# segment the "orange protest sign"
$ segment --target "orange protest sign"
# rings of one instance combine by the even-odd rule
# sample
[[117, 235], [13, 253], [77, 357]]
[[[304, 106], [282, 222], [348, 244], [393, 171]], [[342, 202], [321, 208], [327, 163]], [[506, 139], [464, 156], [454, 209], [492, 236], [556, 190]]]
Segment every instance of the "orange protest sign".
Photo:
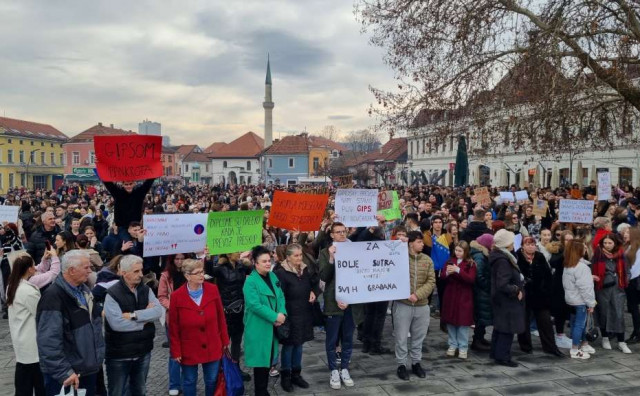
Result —
[[97, 162], [96, 166], [98, 175], [102, 181], [133, 181], [161, 177], [163, 173], [161, 160], [162, 140], [161, 136], [131, 135], [118, 135], [114, 136], [94, 136], [94, 146]]
[[277, 190], [274, 195], [268, 222], [268, 225], [281, 228], [292, 230], [296, 229], [303, 232], [319, 230], [326, 208], [328, 201], [328, 194], [319, 195], [317, 194], [309, 194], [291, 193]]
[[476, 201], [477, 202], [486, 207], [491, 205], [492, 201], [487, 187], [482, 187], [474, 189], [474, 194]]

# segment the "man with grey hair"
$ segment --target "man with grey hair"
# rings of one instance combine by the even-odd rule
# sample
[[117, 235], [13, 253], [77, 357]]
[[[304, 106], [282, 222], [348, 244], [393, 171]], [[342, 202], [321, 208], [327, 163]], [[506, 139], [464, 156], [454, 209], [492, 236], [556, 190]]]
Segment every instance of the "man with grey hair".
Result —
[[146, 394], [146, 379], [148, 374], [155, 330], [154, 321], [160, 318], [163, 312], [163, 308], [150, 288], [141, 282], [143, 275], [143, 259], [134, 255], [125, 255], [120, 262], [120, 280], [108, 289], [104, 306], [105, 320], [106, 362], [106, 369], [108, 381], [108, 392], [110, 396], [123, 396], [127, 387], [131, 396], [141, 396]]
[[62, 272], [44, 293], [38, 304], [37, 311], [37, 340], [40, 365], [44, 378], [47, 396], [59, 394], [61, 386], [87, 389], [86, 396], [95, 396], [97, 374], [104, 360], [104, 342], [102, 334], [102, 319], [93, 306], [93, 298], [89, 289], [85, 284], [92, 271], [88, 254], [81, 250], [71, 250], [64, 255], [62, 261]]
[[48, 212], [46, 212], [41, 215], [42, 225], [40, 226], [32, 233], [27, 245], [27, 251], [32, 257], [36, 263], [40, 262], [44, 253], [47, 249], [47, 241], [52, 247], [54, 244], [56, 235], [62, 231], [55, 221], [55, 214]]

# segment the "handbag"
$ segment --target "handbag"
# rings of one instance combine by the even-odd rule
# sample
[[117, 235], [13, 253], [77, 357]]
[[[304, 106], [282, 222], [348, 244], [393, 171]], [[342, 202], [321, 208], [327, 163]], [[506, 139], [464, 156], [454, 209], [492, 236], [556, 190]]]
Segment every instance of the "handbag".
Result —
[[70, 391], [67, 393], [65, 393], [65, 388], [66, 387], [62, 386], [60, 392], [57, 396], [85, 396], [86, 394], [86, 389], [76, 389], [72, 387], [70, 387]]
[[224, 375], [224, 380], [226, 387], [226, 396], [240, 396], [244, 395], [244, 385], [241, 372], [238, 363], [233, 361], [228, 351], [226, 351], [222, 358], [222, 370]]
[[587, 318], [587, 320], [585, 328], [585, 339], [589, 342], [593, 342], [597, 340], [599, 336], [598, 330], [597, 329], [594, 323], [593, 316], [591, 313], [588, 313]]
[[284, 320], [286, 321], [279, 326], [275, 327], [276, 331], [275, 330], [276, 337], [280, 343], [281, 342], [285, 341], [289, 338], [290, 332], [290, 323], [288, 320]]

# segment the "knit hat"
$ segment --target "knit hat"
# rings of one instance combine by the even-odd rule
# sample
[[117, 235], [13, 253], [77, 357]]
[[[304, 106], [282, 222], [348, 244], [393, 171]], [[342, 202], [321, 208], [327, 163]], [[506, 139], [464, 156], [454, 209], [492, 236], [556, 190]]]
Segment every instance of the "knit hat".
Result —
[[505, 225], [504, 221], [498, 220], [496, 220], [492, 222], [492, 230], [494, 233], [494, 234], [498, 231], [505, 228]]
[[491, 234], [487, 233], [482, 235], [476, 239], [476, 242], [487, 249], [487, 250], [491, 250], [492, 246], [494, 242], [494, 236]]
[[505, 229], [500, 229], [502, 230], [497, 231], [494, 237], [494, 243], [496, 247], [501, 248], [506, 248], [514, 244], [515, 234]]

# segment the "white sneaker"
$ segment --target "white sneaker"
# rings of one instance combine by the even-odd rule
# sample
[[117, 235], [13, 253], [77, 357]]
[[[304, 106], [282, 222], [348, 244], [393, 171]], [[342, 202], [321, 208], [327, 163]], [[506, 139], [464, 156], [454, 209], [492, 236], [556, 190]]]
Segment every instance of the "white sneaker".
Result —
[[330, 382], [330, 387], [335, 390], [337, 390], [341, 389], [341, 384], [340, 375], [338, 370], [333, 370], [331, 371]]
[[536, 336], [534, 337], [539, 337], [540, 335], [538, 330], [533, 330], [532, 332], [531, 330], [531, 335]]
[[446, 352], [446, 356], [450, 357], [454, 357], [455, 356], [456, 348], [452, 347], [449, 347]]
[[570, 352], [570, 357], [574, 359], [580, 359], [585, 360], [590, 358], [590, 357], [589, 353], [583, 351], [578, 349], [571, 349]]
[[557, 335], [556, 333], [555, 338], [555, 342], [557, 347], [559, 348], [566, 349], [570, 349], [572, 346], [572, 342], [570, 338], [568, 338], [565, 334]]
[[591, 355], [596, 353], [596, 350], [591, 346], [587, 344], [584, 344], [580, 349], [581, 351], [587, 353]]
[[602, 340], [602, 345], [603, 349], [608, 350], [612, 350], [612, 347], [610, 341], [608, 337], [603, 337]]
[[618, 349], [624, 353], [627, 354], [631, 354], [632, 352], [627, 345], [627, 343], [625, 342], [619, 342], [618, 345]]
[[171, 396], [178, 396], [179, 394], [179, 390], [177, 390], [171, 389], [173, 390], [169, 390], [168, 394]]
[[468, 355], [468, 352], [466, 351], [459, 351], [458, 356], [458, 358], [463, 359], [467, 359]]
[[352, 387], [355, 385], [353, 380], [351, 378], [348, 369], [342, 369], [340, 372], [340, 377], [342, 381], [346, 387]]

